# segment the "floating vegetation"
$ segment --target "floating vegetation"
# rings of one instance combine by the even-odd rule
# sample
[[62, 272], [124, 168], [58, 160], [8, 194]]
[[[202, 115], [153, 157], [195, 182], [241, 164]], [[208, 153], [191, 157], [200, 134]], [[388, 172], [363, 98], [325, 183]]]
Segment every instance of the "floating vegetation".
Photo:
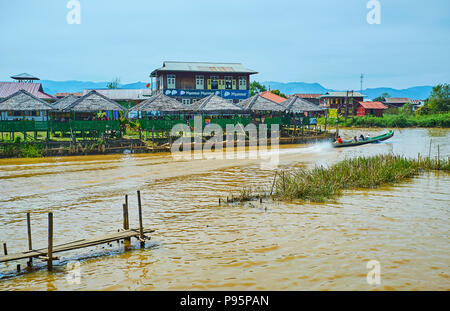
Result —
[[[302, 200], [314, 202], [324, 202], [333, 199], [342, 194], [342, 190], [362, 188], [373, 188], [387, 184], [394, 184], [413, 177], [422, 172], [434, 170], [450, 171], [450, 161], [436, 158], [426, 158], [408, 159], [402, 156], [388, 155], [379, 155], [368, 157], [359, 157], [342, 161], [335, 164], [329, 167], [316, 167], [312, 169], [294, 169], [290, 171], [285, 170], [276, 181], [273, 196], [274, 199], [283, 200]], [[270, 196], [266, 190], [265, 195], [252, 193], [250, 189], [243, 189], [241, 194], [233, 198], [233, 201], [247, 201], [258, 198], [266, 197]]]

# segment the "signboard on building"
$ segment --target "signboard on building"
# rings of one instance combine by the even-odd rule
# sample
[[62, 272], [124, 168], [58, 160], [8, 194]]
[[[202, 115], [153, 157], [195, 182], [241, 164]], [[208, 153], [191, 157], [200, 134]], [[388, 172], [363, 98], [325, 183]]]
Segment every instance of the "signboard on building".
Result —
[[328, 109], [328, 116], [333, 118], [337, 118], [337, 109]]
[[164, 91], [165, 96], [184, 97], [205, 97], [214, 94], [221, 97], [225, 99], [245, 99], [249, 97], [249, 90], [199, 90], [177, 89], [168, 89]]

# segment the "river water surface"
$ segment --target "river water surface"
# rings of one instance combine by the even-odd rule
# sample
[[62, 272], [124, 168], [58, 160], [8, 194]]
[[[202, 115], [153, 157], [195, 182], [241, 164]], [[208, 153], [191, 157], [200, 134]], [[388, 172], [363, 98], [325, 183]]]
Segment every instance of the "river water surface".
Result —
[[[7, 241], [9, 254], [27, 249], [26, 212], [31, 212], [33, 248], [47, 247], [47, 212], [53, 211], [55, 244], [103, 234], [121, 228], [123, 197], [129, 193], [131, 227], [138, 227], [136, 190], [141, 190], [145, 226], [156, 230], [146, 248], [141, 250], [134, 241], [133, 250], [125, 252], [117, 243], [58, 254], [53, 273], [46, 272], [45, 264], [35, 261], [35, 270], [17, 275], [15, 262], [0, 264], [0, 290], [299, 290], [450, 290], [450, 258], [449, 235], [450, 177], [448, 173], [427, 173], [395, 186], [385, 186], [377, 189], [348, 191], [335, 202], [320, 204], [269, 201], [219, 206], [218, 199], [239, 191], [244, 186], [270, 187], [274, 174], [274, 169], [261, 169], [260, 160], [240, 159], [175, 161], [170, 154], [123, 154], [114, 155], [29, 159], [0, 159], [0, 241]], [[450, 156], [450, 131], [442, 129], [404, 129], [395, 131], [395, 136], [386, 142], [350, 148], [332, 149], [329, 144], [280, 146], [279, 169], [330, 164], [348, 157], [386, 153], [402, 154], [409, 157], [428, 156], [431, 148], [431, 156], [436, 156], [438, 145], [441, 158]], [[381, 264], [380, 284], [369, 285], [366, 280], [369, 260], [376, 260]], [[80, 284], [67, 281], [68, 262], [79, 261]], [[364, 133], [373, 136], [386, 132], [381, 130], [340, 130], [343, 139]], [[26, 264], [21, 261], [23, 271]]]

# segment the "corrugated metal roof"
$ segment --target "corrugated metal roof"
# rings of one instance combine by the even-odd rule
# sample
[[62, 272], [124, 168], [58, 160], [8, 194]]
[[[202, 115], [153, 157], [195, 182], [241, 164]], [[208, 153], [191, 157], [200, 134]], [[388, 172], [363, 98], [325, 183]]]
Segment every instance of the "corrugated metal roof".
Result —
[[15, 93], [20, 90], [24, 90], [32, 94], [32, 95], [41, 99], [54, 99], [54, 97], [44, 92], [41, 84], [39, 83], [12, 82], [0, 82], [0, 98], [5, 98]]
[[386, 109], [389, 107], [387, 107], [383, 104], [380, 102], [366, 102], [360, 101], [361, 106], [362, 106], [367, 109]]
[[[318, 98], [336, 97], [347, 97], [347, 91], [343, 91], [345, 92], [328, 92]], [[365, 97], [367, 96], [362, 94], [358, 92], [353, 91], [355, 92], [351, 93], [353, 92], [348, 92], [348, 97]]]
[[278, 104], [283, 102], [287, 99], [285, 98], [275, 94], [270, 91], [266, 91], [259, 94], [261, 96]]
[[[152, 94], [152, 93], [151, 89], [96, 89], [97, 92], [113, 100], [139, 100], [148, 99]], [[84, 90], [83, 95], [85, 95], [91, 91], [93, 90], [88, 89], [90, 90]]]
[[309, 94], [301, 93], [297, 93], [293, 95], [304, 99], [313, 99], [318, 98], [323, 95], [321, 94]]
[[182, 71], [201, 72], [234, 73], [241, 73], [256, 74], [257, 72], [246, 68], [240, 63], [223, 63], [201, 62], [186, 62], [168, 61], [163, 62], [163, 67], [157, 69], [152, 72], [150, 76], [154, 76], [157, 72], [162, 71]]
[[392, 98], [386, 98], [385, 101], [387, 103], [408, 103], [412, 101], [408, 98], [396, 98], [390, 97]]

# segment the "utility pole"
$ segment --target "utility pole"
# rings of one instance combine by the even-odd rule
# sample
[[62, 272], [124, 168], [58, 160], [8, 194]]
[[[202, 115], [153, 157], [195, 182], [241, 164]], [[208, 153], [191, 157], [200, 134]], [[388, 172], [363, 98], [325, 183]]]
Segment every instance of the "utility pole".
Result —
[[347, 89], [346, 95], [345, 102], [344, 100], [345, 110], [345, 121], [347, 121], [348, 111], [348, 98], [349, 92]]
[[363, 86], [363, 82], [364, 76], [361, 72], [360, 81], [360, 91], [362, 95]]

